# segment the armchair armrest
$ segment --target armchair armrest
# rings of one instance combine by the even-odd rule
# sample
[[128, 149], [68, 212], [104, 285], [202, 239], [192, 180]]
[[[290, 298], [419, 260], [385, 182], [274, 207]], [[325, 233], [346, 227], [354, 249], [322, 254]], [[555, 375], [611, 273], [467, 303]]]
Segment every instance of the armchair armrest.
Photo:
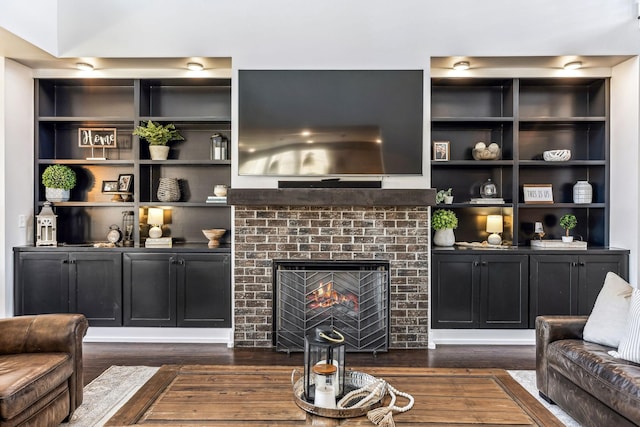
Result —
[[74, 367], [74, 371], [70, 378], [71, 414], [83, 401], [83, 365], [82, 342], [88, 328], [88, 322], [83, 314], [43, 314], [43, 315], [23, 316], [0, 319], [0, 354], [41, 353], [67, 353], [71, 358]]
[[535, 323], [536, 327], [536, 378], [538, 390], [542, 395], [547, 396], [547, 380], [548, 366], [547, 351], [548, 345], [555, 341], [566, 339], [582, 339], [583, 332], [588, 316], [538, 316]]

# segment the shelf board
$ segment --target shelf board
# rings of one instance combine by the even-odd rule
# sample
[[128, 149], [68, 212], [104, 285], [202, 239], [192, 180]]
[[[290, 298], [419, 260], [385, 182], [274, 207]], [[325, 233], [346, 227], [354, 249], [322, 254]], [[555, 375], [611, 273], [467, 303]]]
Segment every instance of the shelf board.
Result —
[[433, 207], [438, 209], [461, 208], [477, 208], [475, 207], [484, 208], [490, 207], [505, 208], [513, 208], [513, 202], [507, 202], [500, 204], [492, 203], [480, 204], [465, 202], [459, 202], [457, 203], [455, 202], [451, 204], [447, 204], [441, 203], [436, 205]]
[[41, 159], [37, 161], [40, 164], [55, 164], [78, 165], [101, 165], [126, 166], [134, 166], [134, 160], [90, 160], [68, 159]]
[[195, 202], [173, 202], [151, 201], [143, 201], [138, 204], [142, 207], [151, 206], [183, 207], [196, 207], [219, 208], [227, 208], [231, 206], [224, 203], [217, 203]]
[[520, 166], [529, 167], [555, 167], [578, 166], [606, 166], [607, 161], [603, 160], [579, 160], [557, 161], [531, 160], [521, 160], [518, 162]]
[[141, 121], [146, 121], [151, 120], [155, 122], [171, 122], [175, 124], [177, 122], [213, 123], [230, 125], [231, 121], [231, 117], [209, 116], [142, 116], [138, 118]]
[[225, 165], [231, 165], [231, 160], [141, 160], [138, 162], [142, 165], [167, 165], [172, 166], [187, 165], [196, 166]]
[[545, 116], [543, 117], [520, 117], [519, 120], [521, 122], [546, 122], [553, 123], [558, 122], [562, 123], [569, 122], [605, 122], [607, 117], [601, 116], [593, 116], [559, 117], [551, 117]]
[[513, 166], [515, 161], [511, 160], [461, 160], [441, 161], [431, 160], [432, 167], [437, 167], [441, 166], [444, 167], [459, 166], [466, 167], [484, 167], [507, 166]]
[[562, 208], [596, 208], [601, 209], [606, 207], [606, 203], [594, 203], [586, 204], [566, 203], [530, 203], [526, 204], [521, 202], [518, 206], [519, 208], [528, 209], [544, 209], [549, 208], [553, 209]]
[[434, 122], [510, 122], [514, 121], [514, 117], [509, 117], [432, 117], [431, 121]]
[[[103, 202], [89, 202], [71, 201], [66, 202], [52, 202], [53, 207], [94, 207], [134, 207], [136, 203], [132, 202], [113, 202], [109, 201]], [[39, 201], [38, 204], [40, 206], [44, 204], [44, 201]]]
[[135, 117], [111, 116], [41, 116], [37, 118], [39, 122], [82, 122], [103, 123], [107, 123], [120, 122], [124, 124], [132, 124], [136, 121]]

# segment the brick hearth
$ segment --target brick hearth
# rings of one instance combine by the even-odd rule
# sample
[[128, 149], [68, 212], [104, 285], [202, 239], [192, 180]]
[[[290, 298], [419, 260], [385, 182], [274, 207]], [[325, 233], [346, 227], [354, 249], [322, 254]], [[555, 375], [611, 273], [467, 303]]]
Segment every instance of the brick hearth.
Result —
[[240, 347], [272, 347], [272, 259], [353, 260], [388, 260], [390, 264], [390, 348], [426, 348], [428, 343], [428, 253], [429, 239], [428, 208], [399, 206], [385, 207], [355, 207], [333, 206], [328, 207], [286, 206], [235, 206], [235, 267], [235, 318], [234, 345]]

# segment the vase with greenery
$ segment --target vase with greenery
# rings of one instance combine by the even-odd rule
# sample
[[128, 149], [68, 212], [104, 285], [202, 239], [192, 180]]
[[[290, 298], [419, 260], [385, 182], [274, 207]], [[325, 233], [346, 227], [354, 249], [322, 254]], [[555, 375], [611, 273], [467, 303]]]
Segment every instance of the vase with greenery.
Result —
[[438, 209], [433, 214], [431, 220], [431, 226], [435, 231], [433, 243], [438, 246], [453, 246], [455, 242], [455, 236], [453, 231], [458, 225], [458, 220], [456, 215], [453, 211], [445, 209]]
[[172, 141], [179, 141], [184, 140], [184, 138], [175, 127], [175, 125], [171, 123], [164, 125], [149, 120], [144, 126], [140, 125], [134, 129], [133, 134], [145, 140], [149, 143], [149, 149], [152, 160], [163, 160], [167, 159], [169, 150], [168, 143]]
[[436, 194], [436, 203], [440, 203], [444, 202], [445, 204], [449, 204], [453, 203], [453, 201], [452, 188], [448, 188], [447, 190], [439, 190]]
[[42, 177], [42, 184], [46, 187], [45, 195], [47, 200], [51, 202], [59, 202], [68, 201], [70, 197], [70, 190], [76, 186], [76, 173], [69, 166], [56, 164], [47, 166], [43, 172]]
[[569, 235], [569, 231], [577, 226], [577, 219], [575, 215], [571, 214], [564, 214], [560, 219], [559, 225], [565, 230], [565, 236], [562, 237], [563, 242], [572, 242], [574, 237]]

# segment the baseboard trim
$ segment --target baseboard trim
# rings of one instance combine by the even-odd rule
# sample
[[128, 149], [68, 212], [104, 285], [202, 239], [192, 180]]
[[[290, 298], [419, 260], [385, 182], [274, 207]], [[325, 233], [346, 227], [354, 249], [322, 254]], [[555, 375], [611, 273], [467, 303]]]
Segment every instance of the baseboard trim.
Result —
[[535, 330], [531, 329], [523, 330], [500, 330], [458, 329], [454, 330], [450, 329], [431, 329], [429, 337], [430, 348], [439, 345], [535, 345]]
[[225, 344], [229, 347], [233, 347], [233, 329], [227, 328], [147, 328], [133, 327], [119, 328], [97, 327], [90, 327], [84, 339], [85, 342], [122, 342], [151, 343], [210, 343]]

